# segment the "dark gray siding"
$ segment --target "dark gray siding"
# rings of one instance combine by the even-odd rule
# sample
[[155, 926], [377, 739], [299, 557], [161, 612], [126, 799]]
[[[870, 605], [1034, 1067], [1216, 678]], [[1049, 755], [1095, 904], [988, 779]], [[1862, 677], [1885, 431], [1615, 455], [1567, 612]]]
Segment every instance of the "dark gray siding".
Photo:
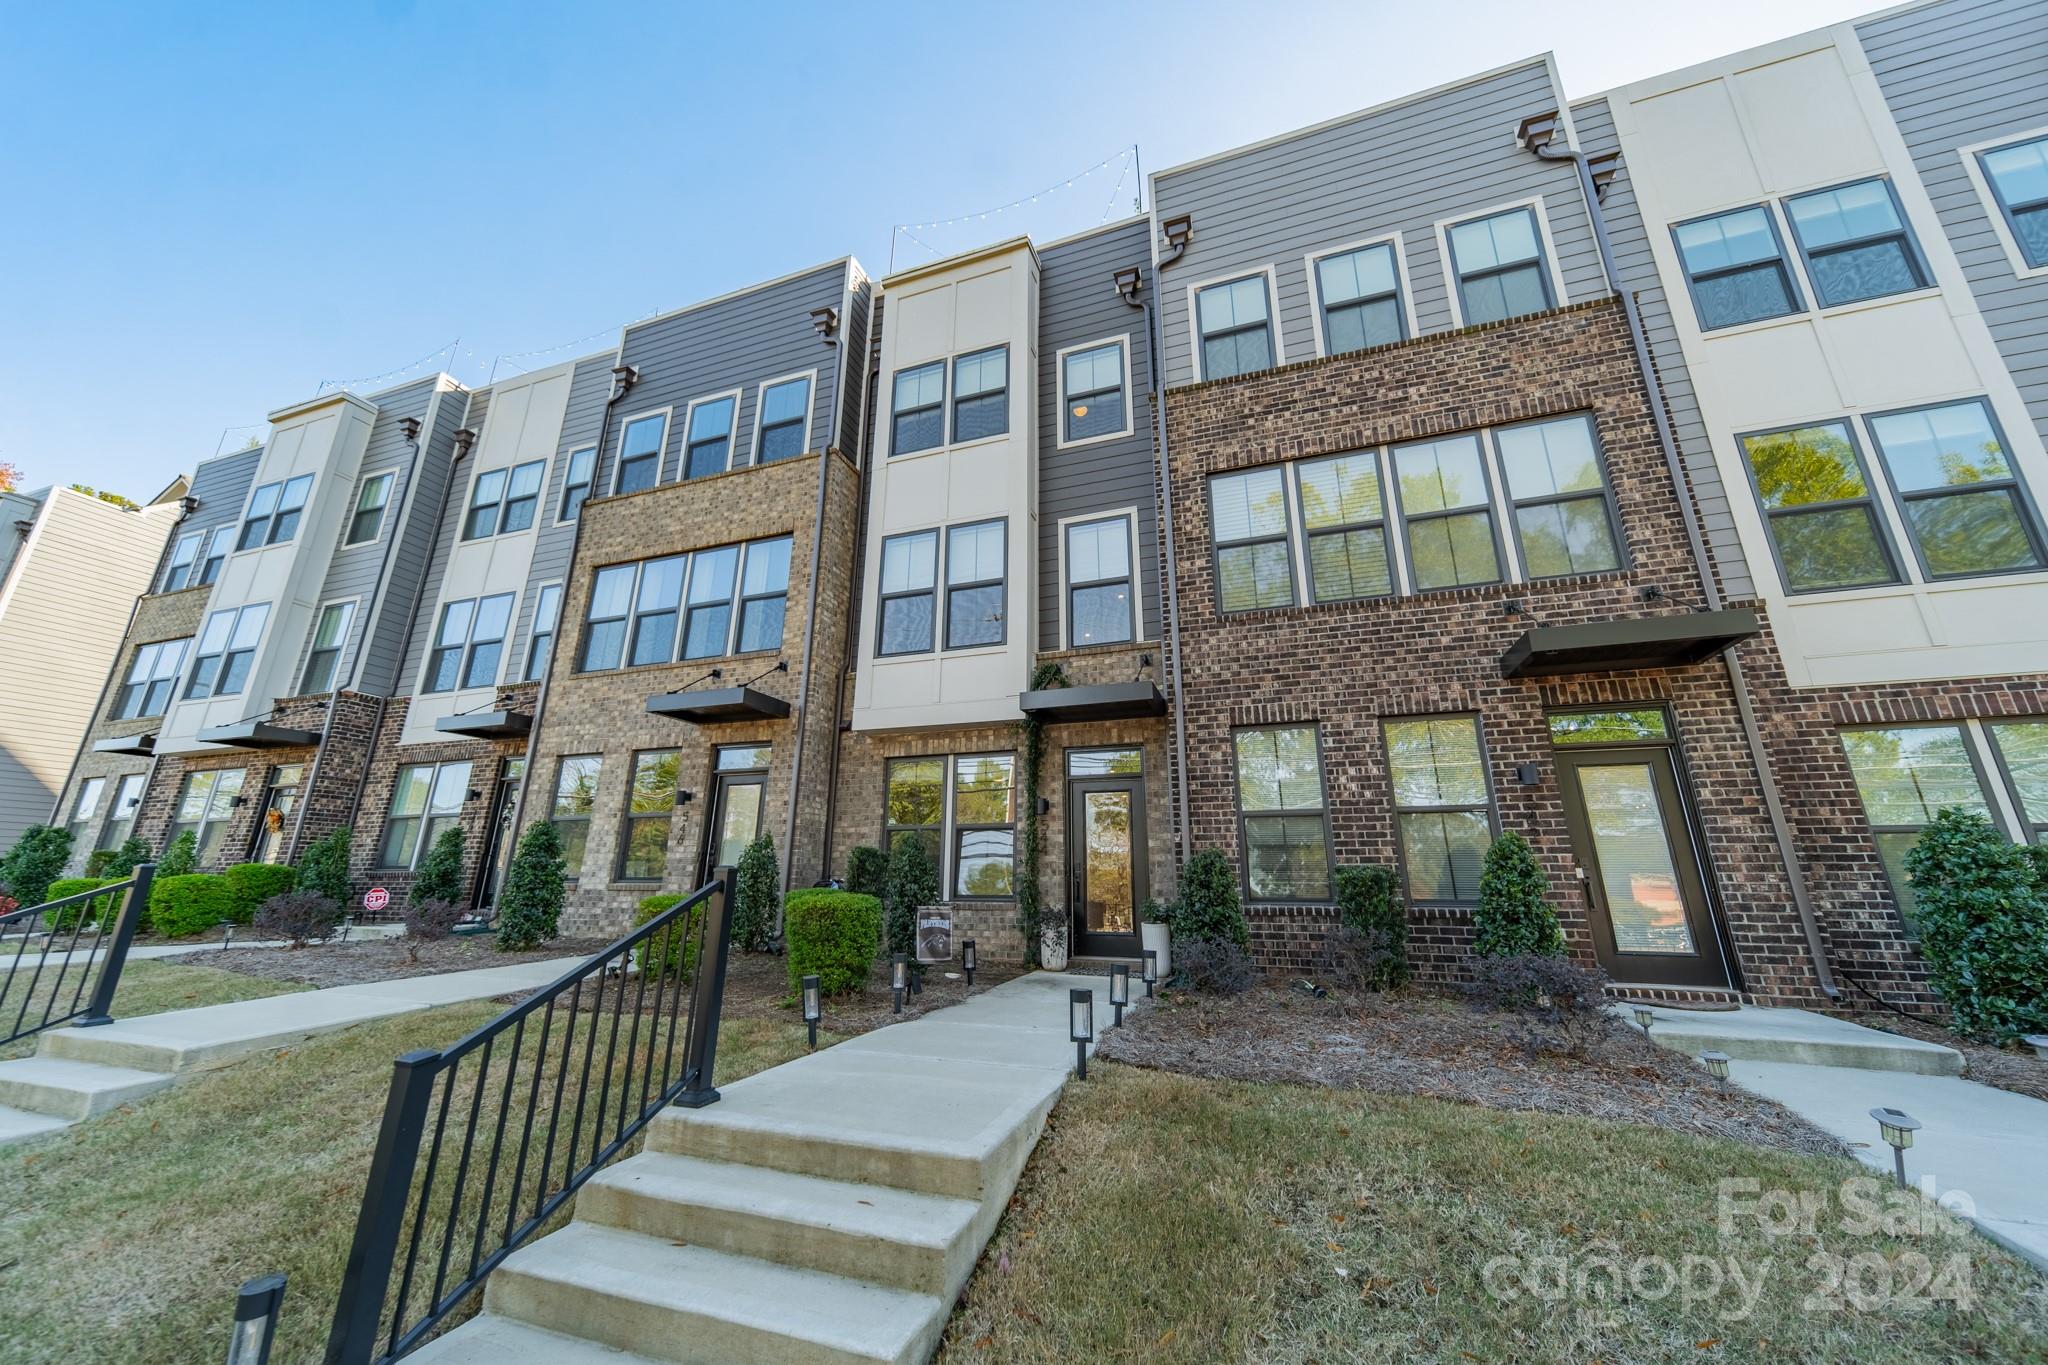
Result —
[[2048, 0], [1947, 0], [1865, 21], [1856, 28], [1864, 51], [1981, 311], [2035, 423], [2048, 439], [2048, 276], [2021, 280], [1996, 237], [1991, 214], [1998, 211], [1979, 198], [1956, 149], [2048, 127]]
[[[172, 544], [180, 536], [196, 531], [209, 533], [218, 527], [239, 521], [247, 500], [254, 475], [264, 450], [260, 446], [207, 460], [197, 466], [189, 493], [198, 503], [196, 510], [177, 525], [172, 536]], [[170, 549], [168, 545], [153, 586], [160, 591]]]
[[1156, 220], [1192, 214], [1190, 248], [1160, 279], [1162, 365], [1168, 386], [1186, 384], [1194, 378], [1188, 324], [1187, 286], [1271, 266], [1277, 271], [1279, 320], [1289, 363], [1317, 355], [1305, 258], [1309, 253], [1398, 231], [1402, 234], [1417, 329], [1423, 333], [1448, 329], [1453, 321], [1433, 224], [1541, 194], [1570, 302], [1606, 292], [1589, 223], [1571, 164], [1541, 161], [1518, 146], [1514, 133], [1523, 118], [1555, 109], [1559, 100], [1546, 61], [1539, 58], [1464, 84], [1154, 178]]
[[[390, 543], [390, 560], [379, 598], [370, 598], [358, 612], [358, 630], [369, 633], [359, 646], [361, 653], [353, 684], [357, 690], [377, 695], [392, 695], [396, 688], [413, 596], [425, 572], [433, 546], [435, 511], [447, 485], [453, 454], [454, 432], [464, 424], [470, 396], [462, 389], [443, 392], [426, 407], [415, 488], [403, 488], [406, 476], [401, 472], [378, 544], [379, 555]], [[399, 440], [405, 465], [411, 465], [411, 448]]]
[[538, 584], [567, 580], [578, 522], [557, 523], [571, 450], [595, 444], [612, 384], [611, 369], [617, 362], [617, 351], [609, 351], [576, 362], [566, 406], [562, 434], [551, 470], [528, 579], [517, 604], [512, 636], [513, 662], [507, 676], [516, 679], [523, 674]]
[[[453, 436], [456, 429], [482, 430], [490, 400], [490, 389], [471, 392], [465, 404], [445, 400], [443, 410], [460, 419], [437, 423], [420, 484], [420, 496], [409, 519], [408, 542], [418, 541], [417, 571], [409, 568], [403, 580], [394, 569], [391, 598], [393, 656], [400, 663], [389, 685], [389, 696], [411, 696], [415, 689], [427, 631], [419, 617], [432, 612], [462, 509], [446, 494], [451, 480], [458, 476], [454, 468]], [[466, 483], [467, 468], [459, 474]]]
[[863, 424], [867, 392], [869, 319], [873, 296], [872, 284], [856, 275], [847, 320], [842, 328], [838, 361], [841, 371], [839, 383], [840, 407], [836, 447], [860, 465], [865, 444]]
[[[1141, 583], [1142, 634], [1149, 640], [1159, 639], [1156, 495], [1149, 403], [1141, 400], [1151, 386], [1151, 366], [1144, 310], [1126, 306], [1112, 284], [1116, 270], [1131, 266], [1149, 269], [1147, 219], [1137, 219], [1046, 248], [1040, 254], [1039, 347], [1039, 649], [1065, 648], [1060, 628], [1060, 521], [1064, 518], [1131, 507], [1138, 508], [1136, 536]], [[1129, 436], [1064, 450], [1058, 446], [1061, 418], [1058, 354], [1061, 349], [1114, 338], [1124, 341], [1130, 358], [1132, 392], [1126, 395], [1133, 431]]]
[[[1679, 442], [1682, 458], [1712, 554], [1720, 569], [1726, 594], [1736, 600], [1753, 597], [1756, 589], [1729, 508], [1728, 496], [1701, 413], [1673, 321], [1671, 305], [1657, 272], [1626, 164], [1622, 163], [1601, 199], [1621, 286], [1635, 295]], [[1619, 146], [1608, 101], [1599, 99], [1572, 106], [1572, 117], [1583, 150], [1592, 158], [1615, 152]]]

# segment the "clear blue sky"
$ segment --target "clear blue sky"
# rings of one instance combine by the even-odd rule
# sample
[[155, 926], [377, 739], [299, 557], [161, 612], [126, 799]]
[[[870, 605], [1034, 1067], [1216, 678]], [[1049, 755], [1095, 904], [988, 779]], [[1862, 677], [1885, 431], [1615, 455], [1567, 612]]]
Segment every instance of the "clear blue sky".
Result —
[[[741, 6], [473, 3], [467, 0], [95, 5], [0, 1], [0, 458], [20, 465], [26, 486], [78, 480], [144, 497], [215, 450], [222, 433], [334, 381], [384, 373], [461, 337], [452, 373], [480, 385], [498, 356], [533, 351], [851, 251], [877, 276], [888, 266], [892, 224], [948, 217], [1027, 195], [1137, 143], [1149, 171], [1553, 48], [1573, 97], [1857, 14], [1856, 0], [1729, 0], [1717, 6], [1646, 6], [1639, 0], [1467, 0], [1458, 4], [1122, 4]], [[1110, 204], [1114, 174], [1099, 173], [1003, 221], [1043, 239], [1092, 225]], [[949, 252], [1001, 234], [978, 224], [920, 236]], [[1129, 212], [1136, 185], [1126, 179], [1116, 207]]]

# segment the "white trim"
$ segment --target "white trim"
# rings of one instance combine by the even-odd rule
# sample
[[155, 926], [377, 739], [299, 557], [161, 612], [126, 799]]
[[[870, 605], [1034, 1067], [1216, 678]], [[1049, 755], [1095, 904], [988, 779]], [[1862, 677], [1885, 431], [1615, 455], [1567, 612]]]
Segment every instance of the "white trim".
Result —
[[[2030, 831], [2023, 812], [2013, 802], [2010, 781], [1984, 720], [1969, 716], [1960, 722], [1966, 746], [1974, 750], [1972, 757], [1983, 780], [1987, 804], [1995, 814], [1996, 822], [2007, 839], [2023, 847], [2031, 843]], [[1994, 718], [1997, 720], [2022, 719], [2016, 716]], [[1869, 823], [1866, 811], [1865, 827], [1868, 834]]]
[[[296, 546], [307, 521], [306, 515], [323, 486], [324, 465], [306, 475], [293, 473], [261, 484], [252, 484], [239, 518], [230, 524], [233, 534], [224, 561], [247, 554], [254, 554], [267, 550]], [[269, 536], [277, 517], [284, 487], [299, 477], [310, 477], [313, 481], [300, 508], [300, 524], [288, 541], [270, 541]], [[276, 486], [279, 491], [279, 501], [266, 516], [265, 540], [259, 544], [241, 548], [242, 533], [249, 521], [256, 494], [266, 487]]]
[[1406, 328], [1404, 339], [1413, 339], [1419, 335], [1413, 305], [1413, 296], [1402, 233], [1398, 230], [1373, 237], [1308, 251], [1302, 256], [1308, 285], [1311, 330], [1318, 359], [1329, 356], [1316, 265], [1322, 260], [1379, 245], [1390, 244], [1393, 248], [1402, 312]]
[[[1134, 434], [1134, 412], [1132, 334], [1127, 332], [1061, 348], [1055, 354], [1055, 448], [1060, 450], [1083, 447], [1128, 437]], [[1122, 360], [1121, 375], [1124, 405], [1124, 422], [1121, 430], [1072, 441], [1065, 438], [1066, 395], [1064, 364], [1070, 354], [1096, 349], [1113, 343], [1120, 345]]]
[[[657, 462], [655, 486], [660, 486], [667, 442], [673, 423], [673, 403], [662, 407], [647, 409], [622, 419], [619, 424], [620, 455], [614, 462], [612, 486], [606, 496], [619, 496], [620, 472], [624, 462], [624, 437], [633, 424], [648, 417], [659, 415], [663, 418], [663, 435], [655, 453]], [[604, 452], [600, 449], [599, 455], [600, 463]], [[594, 487], [592, 496], [596, 496]]]
[[[1505, 478], [1504, 467], [1499, 457], [1498, 438], [1501, 426], [1479, 428], [1475, 431], [1481, 460], [1488, 480], [1497, 528], [1497, 544], [1500, 550], [1504, 582], [1521, 584], [1532, 581], [1523, 563], [1514, 520], [1514, 503]], [[1603, 464], [1601, 469], [1603, 492], [1606, 484], [1606, 472]], [[1595, 425], [1593, 435], [1598, 449], [1598, 431]]]
[[298, 671], [292, 681], [295, 690], [293, 695], [313, 695], [305, 691], [306, 671], [323, 616], [330, 607], [346, 605], [351, 609], [337, 648], [334, 677], [322, 692], [335, 691], [344, 677], [343, 664], [348, 661], [358, 619], [361, 614], [362, 593], [317, 601], [304, 650], [296, 661]]
[[[548, 587], [559, 589], [556, 624], [551, 632], [550, 656], [547, 667], [552, 668], [553, 651], [561, 639], [566, 593], [566, 578], [556, 578], [536, 582], [529, 585], [532, 591], [522, 632], [519, 636], [519, 658], [515, 661], [518, 671], [517, 682], [538, 682], [541, 678], [528, 678], [527, 674], [540, 599]], [[515, 620], [515, 630], [520, 624]]]
[[718, 472], [729, 472], [736, 467], [736, 457], [740, 439], [741, 406], [744, 396], [744, 387], [693, 398], [686, 405], [684, 429], [679, 448], [679, 462], [676, 482], [686, 481], [690, 476], [688, 467], [691, 438], [691, 427], [695, 412], [699, 407], [730, 399], [733, 403], [731, 422], [726, 440], [727, 452], [724, 469]]
[[[344, 518], [340, 549], [354, 549], [378, 544], [383, 538], [397, 485], [398, 466], [389, 466], [367, 473], [360, 474], [354, 484], [355, 495], [348, 505]], [[379, 518], [376, 535], [363, 540], [350, 540], [349, 535], [356, 517], [362, 509], [360, 503], [362, 494], [370, 483], [387, 476], [393, 482], [379, 511]]]
[[1279, 295], [1276, 266], [1270, 262], [1262, 265], [1248, 266], [1204, 280], [1193, 282], [1186, 286], [1186, 314], [1189, 333], [1190, 360], [1194, 383], [1205, 382], [1208, 377], [1202, 371], [1203, 342], [1196, 299], [1201, 290], [1246, 279], [1256, 275], [1264, 275], [1267, 285], [1268, 327], [1273, 345], [1274, 359], [1271, 368], [1276, 370], [1287, 364], [1279, 312]]
[[[1078, 514], [1060, 519], [1056, 524], [1057, 536], [1058, 643], [1054, 647], [1059, 649], [1102, 648], [1146, 643], [1142, 588], [1142, 565], [1139, 553], [1138, 506], [1118, 508]], [[1070, 526], [1116, 520], [1125, 520], [1128, 535], [1127, 548], [1129, 558], [1133, 636], [1126, 642], [1107, 642], [1097, 645], [1077, 645], [1072, 641], [1069, 617], [1070, 587], [1067, 560], [1067, 533]]]
[[[946, 582], [947, 523], [941, 522], [895, 529], [880, 535], [876, 543], [876, 571], [872, 626], [864, 621], [861, 629], [869, 632], [872, 648], [867, 657], [878, 663], [930, 658], [935, 659], [947, 652], [944, 647], [944, 617]], [[929, 533], [935, 534], [933, 596], [932, 647], [923, 651], [884, 652], [881, 647], [885, 597], [890, 595], [883, 586], [888, 542]], [[959, 523], [972, 526], [992, 517]], [[1007, 594], [1008, 579], [1006, 562], [1005, 588]]]
[[1393, 475], [1391, 446], [1383, 444], [1373, 448], [1380, 480], [1381, 520], [1390, 560], [1391, 597], [1400, 598], [1416, 595], [1408, 560], [1404, 519], [1396, 504], [1390, 481]]
[[568, 450], [559, 454], [563, 464], [564, 480], [562, 488], [555, 491], [554, 501], [556, 514], [550, 525], [558, 527], [573, 524], [576, 518], [566, 518], [560, 515], [569, 485], [568, 480], [575, 454], [588, 450], [593, 453], [590, 484], [585, 496], [585, 502], [598, 495], [598, 466], [602, 455], [593, 438], [588, 442], [573, 442]]
[[2048, 278], [2048, 265], [2030, 266], [2012, 233], [2010, 224], [1982, 168], [1979, 158], [1983, 152], [2048, 138], [2048, 125], [2007, 136], [1982, 141], [1958, 148], [1957, 154], [2008, 260], [2018, 279]]
[[1517, 209], [1532, 209], [1553, 288], [1552, 307], [1561, 308], [1570, 303], [1550, 226], [1543, 196], [1539, 194], [1439, 219], [1432, 225], [1454, 327], [1462, 328], [1467, 325], [1462, 309], [1462, 297], [1448, 234], [1448, 228], [1503, 215]]
[[[804, 436], [801, 454], [811, 453], [811, 433], [814, 426], [818, 392], [819, 369], [814, 367], [806, 371], [796, 372], [758, 382], [755, 392], [754, 427], [753, 438], [749, 446], [748, 467], [761, 465], [761, 449], [764, 426], [762, 417], [766, 391], [770, 388], [799, 379], [805, 379], [809, 384], [804, 411]], [[738, 410], [736, 406], [735, 415], [735, 445], [737, 436]], [[684, 446], [687, 451], [687, 426]]]

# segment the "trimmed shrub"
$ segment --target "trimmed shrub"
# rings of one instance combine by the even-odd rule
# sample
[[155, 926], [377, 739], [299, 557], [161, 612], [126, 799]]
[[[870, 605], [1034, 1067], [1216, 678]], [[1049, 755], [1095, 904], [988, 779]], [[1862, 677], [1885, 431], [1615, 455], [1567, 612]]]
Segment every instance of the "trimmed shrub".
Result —
[[838, 995], [864, 988], [876, 957], [883, 924], [881, 902], [873, 895], [827, 889], [803, 889], [790, 892], [784, 903], [784, 933], [788, 980], [792, 994], [800, 991], [803, 976], [817, 974], [824, 995]]
[[888, 859], [879, 847], [860, 845], [848, 850], [845, 890], [858, 894], [882, 897], [886, 888]]
[[[705, 904], [700, 903], [673, 921], [668, 929], [658, 930], [634, 949], [634, 964], [643, 975], [652, 970], [671, 977], [679, 973], [685, 983], [693, 978], [699, 949], [699, 935], [704, 916]], [[637, 905], [633, 922], [636, 928], [645, 925], [677, 904], [683, 898], [672, 892], [662, 892], [642, 898]]]
[[1257, 969], [1246, 949], [1226, 939], [1192, 939], [1184, 946], [1176, 942], [1173, 952], [1175, 983], [1187, 989], [1206, 994], [1235, 995], [1250, 989], [1257, 979]]
[[496, 940], [501, 951], [528, 950], [558, 936], [560, 914], [565, 898], [565, 868], [559, 831], [549, 822], [539, 821], [529, 826], [523, 835], [499, 893]]
[[287, 890], [264, 900], [253, 916], [253, 927], [267, 937], [288, 939], [291, 948], [303, 948], [311, 942], [331, 939], [339, 930], [343, 914], [340, 904], [312, 890]]
[[403, 941], [409, 962], [418, 962], [420, 945], [426, 942], [442, 941], [451, 937], [467, 911], [459, 903], [436, 900], [421, 900], [411, 897], [399, 913], [406, 930]]
[[352, 831], [349, 827], [342, 827], [307, 846], [301, 853], [297, 866], [299, 887], [312, 891], [344, 905], [350, 902], [351, 884], [349, 871]]
[[298, 872], [290, 866], [258, 862], [239, 864], [228, 868], [222, 875], [234, 891], [237, 899], [236, 923], [250, 923], [260, 909], [273, 899], [293, 890], [297, 886]]
[[[68, 932], [82, 923], [106, 922], [111, 927], [110, 917], [120, 904], [120, 893], [114, 893], [62, 909], [46, 912], [44, 918], [52, 932]], [[53, 881], [47, 886], [44, 901], [56, 901], [80, 894], [121, 879], [87, 876]]]
[[1548, 882], [1527, 839], [1517, 832], [1507, 831], [1494, 841], [1483, 859], [1478, 904], [1473, 916], [1475, 932], [1474, 951], [1479, 958], [1533, 954], [1561, 956], [1565, 947], [1555, 911], [1547, 902]]
[[86, 877], [99, 878], [107, 876], [106, 869], [117, 856], [117, 850], [100, 848], [93, 850], [86, 859], [82, 875]]
[[938, 903], [940, 898], [939, 876], [922, 841], [916, 834], [902, 833], [897, 835], [892, 845], [885, 902], [886, 908], [887, 951], [891, 954], [915, 954], [915, 915], [918, 910]]
[[158, 878], [152, 885], [149, 909], [152, 928], [160, 935], [173, 938], [201, 934], [233, 919], [237, 911], [236, 894], [230, 883], [221, 875], [197, 873]]
[[1606, 1011], [1605, 972], [1576, 962], [1565, 957], [1540, 953], [1518, 953], [1469, 960], [1464, 994], [1474, 1008], [1514, 1016], [1507, 1029], [1514, 1040], [1531, 1053], [1554, 1053], [1577, 1056], [1614, 1034], [1622, 1026]]
[[735, 903], [731, 924], [732, 945], [746, 952], [760, 952], [768, 947], [779, 883], [779, 869], [772, 836], [762, 832], [744, 851], [736, 869]]
[[458, 825], [443, 830], [437, 837], [420, 864], [410, 890], [408, 899], [456, 902], [463, 901], [463, 862], [466, 839], [462, 828]]
[[1933, 987], [1951, 1009], [1956, 1029], [1965, 1035], [2004, 1042], [2027, 1033], [2048, 1033], [2048, 887], [2039, 875], [2044, 863], [2041, 854], [2009, 843], [1984, 816], [1944, 808], [1904, 858], [1916, 901], [1914, 921]]
[[1338, 867], [1334, 877], [1340, 925], [1355, 938], [1340, 944], [1333, 939], [1333, 949], [1349, 962], [1357, 984], [1376, 990], [1398, 986], [1409, 980], [1410, 970], [1407, 958], [1408, 924], [1394, 871], [1381, 865]]
[[159, 881], [167, 877], [190, 875], [198, 870], [198, 852], [196, 834], [188, 830], [169, 842], [158, 862], [157, 877]]
[[128, 878], [140, 864], [149, 860], [150, 854], [148, 844], [138, 836], [129, 836], [104, 865], [102, 875], [116, 880]]
[[1229, 943], [1244, 951], [1249, 951], [1249, 929], [1240, 904], [1236, 871], [1227, 857], [1220, 850], [1206, 849], [1193, 853], [1182, 872], [1179, 899], [1169, 911], [1171, 933], [1176, 941], [1173, 954], [1177, 963], [1180, 955], [1179, 941]]
[[25, 830], [9, 853], [0, 859], [0, 885], [22, 906], [33, 906], [49, 899], [48, 886], [61, 878], [70, 859], [73, 839], [69, 831], [44, 825], [31, 825]]

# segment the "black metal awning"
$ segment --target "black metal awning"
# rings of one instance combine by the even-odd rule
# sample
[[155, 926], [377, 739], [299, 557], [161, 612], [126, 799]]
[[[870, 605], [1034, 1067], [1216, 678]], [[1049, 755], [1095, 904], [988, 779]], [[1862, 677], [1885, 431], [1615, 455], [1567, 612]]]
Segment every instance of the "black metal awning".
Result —
[[321, 736], [316, 732], [276, 725], [266, 721], [255, 720], [238, 722], [202, 729], [196, 737], [200, 742], [254, 749], [309, 747], [318, 743]]
[[1166, 714], [1166, 703], [1156, 683], [1149, 680], [1138, 680], [1130, 682], [1085, 685], [1027, 691], [1019, 695], [1019, 707], [1027, 716], [1049, 724], [1154, 717]]
[[437, 718], [434, 727], [438, 732], [470, 738], [487, 739], [512, 739], [526, 736], [532, 728], [532, 717], [528, 713], [509, 710], [497, 710], [468, 713]]
[[1671, 614], [1577, 625], [1534, 628], [1524, 633], [1501, 656], [1502, 677], [1523, 678], [1677, 667], [1701, 663], [1714, 658], [1761, 630], [1756, 613], [1745, 608], [1686, 614]]
[[140, 734], [103, 739], [95, 742], [92, 747], [94, 753], [151, 757], [155, 755], [156, 731]]
[[746, 686], [658, 694], [647, 698], [646, 709], [649, 714], [667, 716], [701, 725], [788, 718], [790, 706], [787, 701]]

